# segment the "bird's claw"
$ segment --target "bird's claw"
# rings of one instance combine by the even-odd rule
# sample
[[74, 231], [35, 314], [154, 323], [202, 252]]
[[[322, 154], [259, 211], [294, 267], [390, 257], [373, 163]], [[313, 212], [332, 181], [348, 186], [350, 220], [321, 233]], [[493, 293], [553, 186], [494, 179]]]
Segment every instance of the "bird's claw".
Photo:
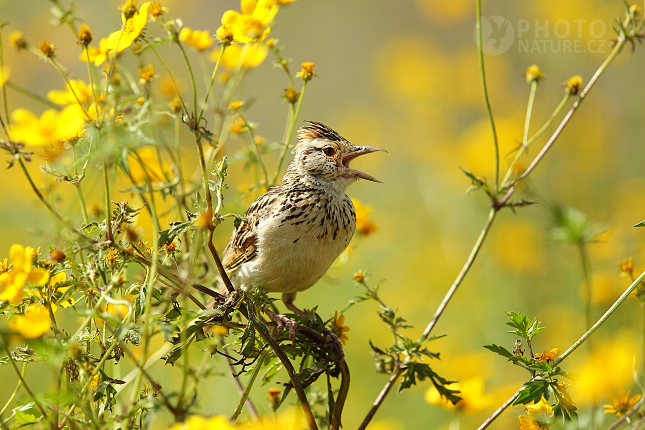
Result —
[[325, 344], [334, 343], [339, 353], [341, 363], [345, 359], [343, 346], [342, 343], [335, 333], [329, 328], [325, 327], [323, 330], [323, 334], [325, 338]]
[[271, 314], [270, 317], [272, 321], [276, 323], [276, 326], [272, 328], [271, 335], [275, 338], [276, 333], [286, 327], [289, 333], [289, 339], [293, 342], [295, 341], [295, 337], [297, 326], [298, 328], [297, 322], [281, 314]]

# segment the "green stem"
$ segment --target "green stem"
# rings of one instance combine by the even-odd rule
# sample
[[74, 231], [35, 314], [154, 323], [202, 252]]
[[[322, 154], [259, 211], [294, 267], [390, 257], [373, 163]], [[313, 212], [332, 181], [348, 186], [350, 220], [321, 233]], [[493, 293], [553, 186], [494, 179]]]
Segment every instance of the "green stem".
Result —
[[45, 198], [36, 185], [33, 180], [27, 169], [22, 157], [18, 157], [18, 162], [29, 183], [33, 190], [41, 201], [45, 206], [58, 220], [75, 234], [90, 243], [95, 244], [97, 243], [97, 241], [85, 235], [76, 229], [57, 212]]
[[60, 111], [61, 107], [35, 93], [21, 87], [10, 81], [5, 82], [5, 86], [10, 88], [21, 94], [26, 96], [47, 106], [47, 107], [52, 108]]
[[21, 386], [25, 376], [27, 367], [27, 363], [23, 361], [23, 366], [21, 374], [22, 379], [21, 377], [18, 382], [13, 392], [0, 412], [0, 419], [8, 407], [14, 399]]
[[[587, 249], [585, 243], [581, 243], [578, 245], [585, 284], [585, 301], [584, 305], [585, 311], [585, 329], [589, 329], [592, 324], [592, 284], [591, 273]], [[589, 430], [595, 430], [595, 420], [596, 398], [592, 393], [590, 421]], [[590, 360], [593, 352], [591, 338], [587, 343], [587, 352]]]
[[497, 195], [499, 183], [499, 163], [500, 165], [498, 138], [489, 99], [485, 74], [483, 50], [482, 34], [481, 21], [482, 17], [481, 6], [481, 0], [476, 0], [476, 26], [479, 67], [481, 86], [486, 110], [492, 133], [495, 157], [495, 158], [494, 195]]
[[104, 162], [103, 167], [103, 174], [105, 193], [105, 206], [106, 220], [107, 240], [110, 245], [113, 241], [113, 236], [111, 215], [112, 213], [111, 207], [110, 190], [110, 184], [109, 179], [107, 162]]
[[[590, 337], [599, 327], [603, 325], [606, 321], [629, 296], [640, 284], [645, 278], [645, 270], [632, 283], [605, 313], [598, 319], [596, 323], [592, 326], [572, 345], [562, 354], [555, 359], [552, 365], [553, 369], [558, 365], [586, 341], [590, 338]], [[500, 416], [503, 411], [514, 403], [523, 387], [519, 387], [521, 388], [514, 394], [499, 408], [477, 429], [482, 430], [486, 428], [496, 419]]]
[[[152, 292], [154, 288], [154, 284], [157, 274], [159, 243], [159, 228], [157, 219], [153, 224], [153, 249], [151, 257], [152, 261], [145, 284], [147, 288], [146, 289], [144, 320], [145, 327], [143, 334], [144, 338], [139, 367], [141, 369], [144, 367], [148, 353], [152, 331], [151, 310]], [[155, 219], [157, 213], [152, 185], [149, 177], [145, 169], [146, 174], [144, 175], [149, 192], [152, 217]], [[139, 372], [136, 377], [134, 385], [132, 389], [131, 404], [134, 405], [138, 395], [143, 372]], [[129, 428], [132, 415], [128, 414], [123, 428]]]
[[42, 405], [28, 385], [22, 374], [19, 370], [12, 355], [8, 348], [6, 343], [3, 342], [4, 349], [8, 356], [14, 370], [18, 377], [21, 384], [22, 384], [29, 395], [45, 420], [49, 420], [48, 415]]
[[248, 397], [252, 387], [261, 369], [263, 363], [267, 357], [266, 351], [262, 351], [256, 361], [256, 363], [250, 378], [246, 387], [230, 420], [234, 422], [237, 420]]
[[503, 179], [501, 184], [506, 184], [513, 172], [513, 169], [518, 160], [519, 160], [528, 149], [531, 144], [536, 140], [547, 130], [566, 104], [570, 97], [571, 93], [567, 91], [565, 95], [559, 104], [549, 118], [541, 128], [527, 141], [520, 148]]
[[290, 122], [288, 130], [278, 162], [274, 176], [272, 182], [273, 186], [277, 183], [286, 154], [289, 148], [289, 144], [292, 139], [298, 117], [308, 81], [304, 81], [295, 110], [295, 111], [291, 117], [291, 122]]
[[224, 52], [228, 44], [224, 44], [221, 49], [216, 62], [207, 90], [202, 106], [197, 119], [196, 123], [199, 124], [200, 122], [214, 83]]
[[428, 337], [451, 299], [469, 271], [473, 264], [478, 254], [481, 249], [494, 220], [497, 214], [498, 209], [492, 208], [491, 207], [487, 220], [478, 237], [465, 263], [460, 272], [442, 301], [433, 318], [424, 330], [423, 335], [424, 339]]
[[80, 100], [69, 80], [66, 73], [64, 72], [58, 63], [54, 58], [50, 58], [49, 60], [63, 78], [67, 86], [74, 96], [78, 104], [82, 109], [86, 117], [87, 121], [91, 122], [92, 120], [88, 112]]
[[[190, 77], [192, 91], [193, 97], [193, 117], [197, 112], [197, 95], [196, 84], [192, 68], [185, 50], [181, 42], [177, 40], [176, 42], [181, 52], [188, 70]], [[195, 121], [194, 126], [196, 130], [199, 126], [199, 122]], [[194, 118], [196, 121], [198, 119], [195, 117]]]
[[544, 157], [548, 151], [552, 146], [572, 117], [580, 105], [599, 78], [622, 50], [625, 43], [625, 35], [620, 33], [618, 41], [609, 55], [594, 74], [585, 88], [580, 94], [578, 98], [551, 137], [526, 170], [516, 182], [506, 193], [504, 197], [499, 203], [500, 206], [503, 206], [513, 194], [515, 191], [517, 183], [527, 177], [535, 168]]
[[318, 430], [318, 427], [305, 393], [303, 388], [293, 367], [287, 356], [271, 336], [266, 327], [252, 312], [252, 305], [246, 306], [249, 310], [249, 318], [253, 320], [256, 329], [261, 338], [270, 346], [274, 353], [282, 363], [291, 381], [298, 398], [307, 423], [310, 430]]

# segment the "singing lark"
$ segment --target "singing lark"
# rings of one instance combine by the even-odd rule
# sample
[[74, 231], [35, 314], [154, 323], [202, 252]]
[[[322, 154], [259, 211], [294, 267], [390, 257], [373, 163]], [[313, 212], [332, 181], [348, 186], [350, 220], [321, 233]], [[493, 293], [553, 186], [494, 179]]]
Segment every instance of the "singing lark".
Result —
[[350, 199], [345, 193], [348, 186], [360, 178], [380, 183], [372, 176], [349, 167], [351, 160], [364, 154], [386, 150], [373, 146], [355, 146], [330, 128], [320, 123], [308, 121], [309, 125], [301, 127], [298, 133], [298, 142], [293, 151], [295, 157], [288, 166], [280, 185], [270, 189], [249, 206], [245, 219], [233, 233], [224, 251], [223, 264], [234, 286], [247, 291], [256, 287], [268, 292], [280, 292], [287, 308], [300, 315], [305, 314], [293, 304], [296, 294], [313, 286], [326, 272], [334, 261], [349, 244], [355, 230], [355, 210]]

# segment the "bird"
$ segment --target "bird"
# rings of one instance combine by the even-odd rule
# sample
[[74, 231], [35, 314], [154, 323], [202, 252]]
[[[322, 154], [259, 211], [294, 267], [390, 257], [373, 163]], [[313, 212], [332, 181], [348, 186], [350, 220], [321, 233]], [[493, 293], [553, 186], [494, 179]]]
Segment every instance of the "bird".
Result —
[[[312, 287], [327, 271], [336, 258], [348, 247], [356, 228], [356, 215], [352, 201], [345, 193], [348, 186], [360, 179], [376, 182], [382, 182], [367, 174], [350, 167], [350, 162], [359, 156], [385, 150], [375, 146], [356, 146], [324, 124], [313, 121], [305, 121], [308, 125], [301, 127], [297, 134], [297, 143], [292, 152], [294, 157], [287, 167], [280, 185], [271, 188], [250, 205], [242, 222], [233, 232], [223, 253], [222, 263], [234, 287], [246, 291], [258, 288], [269, 293], [282, 293], [282, 300], [287, 308], [302, 317], [308, 316], [293, 303], [298, 293]], [[292, 320], [272, 312], [267, 314], [280, 326]]]

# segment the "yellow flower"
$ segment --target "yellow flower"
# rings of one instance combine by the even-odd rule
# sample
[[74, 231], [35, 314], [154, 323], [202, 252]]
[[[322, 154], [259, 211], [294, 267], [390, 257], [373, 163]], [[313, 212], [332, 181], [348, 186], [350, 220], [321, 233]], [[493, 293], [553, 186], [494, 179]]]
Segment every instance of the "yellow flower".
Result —
[[90, 102], [92, 99], [92, 92], [90, 86], [81, 80], [71, 79], [66, 86], [66, 90], [53, 90], [49, 91], [47, 96], [50, 101], [60, 105], [67, 105], [76, 104], [80, 101], [82, 104]]
[[525, 73], [526, 82], [528, 83], [532, 83], [534, 81], [538, 82], [542, 80], [543, 79], [543, 75], [540, 69], [537, 65], [536, 66], [535, 64], [528, 67]]
[[145, 2], [138, 11], [134, 13], [131, 17], [126, 20], [125, 16], [122, 17], [125, 23], [123, 30], [116, 31], [110, 34], [105, 45], [106, 49], [114, 50], [118, 53], [129, 47], [141, 34], [147, 22], [148, 9], [150, 5], [150, 2]]
[[222, 44], [229, 45], [233, 42], [234, 38], [234, 34], [233, 31], [230, 26], [226, 25], [221, 25], [216, 31], [216, 36], [217, 38]]
[[565, 87], [567, 91], [568, 92], [572, 95], [578, 95], [582, 87], [582, 79], [580, 75], [576, 75], [571, 78], [565, 82]]
[[79, 30], [78, 37], [79, 41], [81, 45], [86, 46], [90, 44], [93, 38], [92, 32], [91, 31], [89, 27], [85, 24], [83, 24]]
[[131, 158], [131, 162], [129, 162], [131, 176], [136, 183], [144, 182], [146, 173], [149, 175], [150, 179], [153, 183], [158, 182], [163, 182], [166, 180], [164, 172], [170, 177], [172, 178], [170, 171], [170, 163], [166, 162], [160, 162], [154, 149], [150, 145], [137, 150], [137, 154], [145, 166], [145, 170], [135, 158]]
[[90, 383], [89, 388], [92, 389], [98, 386], [99, 374], [95, 375]]
[[14, 31], [10, 36], [10, 45], [17, 49], [18, 50], [27, 49], [28, 45], [27, 42], [24, 37], [24, 33], [23, 33], [19, 31]]
[[[65, 293], [70, 287], [60, 286], [61, 287], [56, 287], [57, 284], [67, 282], [67, 277], [65, 272], [60, 272], [50, 278], [50, 287], [55, 288], [61, 293]], [[69, 307], [75, 304], [75, 299], [69, 297], [64, 301], [59, 303], [60, 306], [65, 307]]]
[[625, 392], [623, 388], [620, 388], [618, 394], [618, 398], [610, 394], [606, 394], [612, 404], [602, 405], [605, 410], [605, 414], [614, 414], [618, 417], [622, 416], [629, 412], [641, 398], [641, 394], [634, 395], [632, 398], [632, 390]]
[[39, 53], [45, 57], [50, 58], [54, 57], [55, 46], [45, 40], [42, 40], [39, 46]]
[[0, 263], [0, 274], [7, 272], [9, 268], [8, 265], [8, 259], [6, 258], [1, 262]]
[[229, 126], [229, 131], [235, 134], [239, 134], [243, 132], [244, 131], [246, 127], [246, 123], [243, 118], [242, 118], [238, 116]]
[[51, 326], [51, 322], [48, 309], [45, 306], [32, 304], [27, 309], [24, 315], [18, 315], [12, 319], [9, 323], [11, 330], [19, 334], [26, 339], [31, 339], [38, 338], [50, 330]]
[[269, 6], [270, 0], [241, 0], [241, 13], [231, 10], [226, 11], [222, 17], [222, 24], [229, 27], [233, 34], [234, 42], [247, 43], [259, 40], [263, 40], [269, 35], [270, 31], [269, 26], [277, 14], [278, 6], [274, 4]]
[[317, 74], [312, 70], [316, 63], [308, 62], [304, 62], [300, 64], [302, 68], [301, 71], [296, 74], [297, 77], [299, 77], [305, 81], [308, 81], [312, 79]]
[[347, 331], [351, 331], [349, 327], [344, 325], [345, 319], [344, 313], [339, 316], [337, 310], [333, 316], [332, 314], [331, 325], [331, 329], [342, 342], [344, 344], [346, 344], [348, 337], [346, 333]]
[[633, 279], [633, 273], [635, 269], [633, 258], [631, 256], [627, 259], [619, 261], [619, 267], [621, 271], [621, 276], [628, 276]]
[[150, 14], [153, 19], [158, 19], [164, 14], [168, 11], [167, 10], [164, 6], [162, 6], [160, 2], [152, 2], [150, 6], [149, 11]]
[[144, 84], [151, 81], [155, 76], [155, 74], [154, 69], [152, 64], [143, 67], [138, 70], [140, 78], [140, 83]]
[[33, 256], [31, 247], [24, 248], [22, 245], [14, 244], [10, 249], [11, 270], [0, 274], [0, 301], [8, 301], [13, 304], [17, 304], [22, 300], [23, 288], [24, 284], [28, 281], [35, 285], [40, 286], [45, 284], [50, 272], [40, 268], [32, 268], [32, 260]]
[[97, 66], [101, 65], [102, 63], [106, 61], [108, 55], [111, 50], [107, 46], [108, 38], [102, 38], [99, 42], [99, 47], [88, 47], [87, 54], [84, 50], [79, 57], [81, 61], [88, 62], [88, 54], [89, 56], [89, 62], [93, 63]]
[[296, 89], [292, 87], [285, 88], [285, 92], [283, 96], [285, 100], [286, 100], [290, 103], [296, 103], [299, 97], [299, 93], [296, 90]]
[[[240, 45], [233, 45], [226, 48], [221, 60], [221, 64], [225, 67], [231, 70], [235, 69], [240, 60], [244, 61], [241, 65], [242, 68], [253, 68], [259, 66], [265, 59], [268, 53], [266, 48], [258, 44], [248, 46], [248, 47], [243, 59], [241, 58], [244, 51], [244, 47]], [[209, 56], [209, 61], [216, 62], [219, 56], [220, 49], [215, 49]]]
[[457, 409], [467, 414], [475, 414], [489, 407], [493, 402], [493, 396], [485, 391], [485, 386], [484, 381], [481, 376], [477, 376], [455, 383], [446, 386], [451, 389], [460, 391], [461, 400], [455, 406], [449, 401], [441, 396], [441, 394], [432, 386], [426, 391], [425, 396], [426, 402], [432, 405], [437, 405], [445, 408], [449, 410]]
[[537, 353], [536, 352], [535, 357], [538, 361], [546, 361], [549, 363], [553, 363], [553, 362], [561, 352], [558, 348], [554, 348], [549, 351], [545, 350], [541, 353]]
[[237, 110], [241, 108], [243, 106], [244, 102], [239, 100], [237, 100], [230, 103], [229, 106], [232, 110]]
[[365, 279], [365, 273], [361, 270], [359, 270], [353, 274], [353, 279], [357, 282], [363, 282]]
[[551, 406], [547, 402], [543, 396], [538, 404], [530, 404], [525, 407], [525, 411], [529, 416], [521, 415], [519, 417], [520, 430], [545, 430], [549, 428], [552, 421], [553, 411]]
[[30, 111], [23, 108], [16, 109], [12, 114], [12, 124], [9, 126], [11, 135], [15, 140], [20, 141], [28, 145], [39, 146], [46, 146], [51, 145], [61, 140], [69, 140], [75, 137], [82, 130], [86, 120], [85, 114], [80, 106], [76, 104], [65, 107], [65, 108], [59, 112], [53, 109], [45, 111], [39, 118]]
[[193, 415], [181, 423], [175, 423], [167, 430], [232, 430], [237, 429], [235, 425], [229, 423], [228, 419], [224, 415], [219, 415], [208, 418], [198, 415]]
[[271, 387], [273, 388], [269, 388], [268, 392], [269, 396], [269, 402], [273, 410], [275, 410], [279, 407], [281, 395], [281, 391], [280, 389], [276, 387]]
[[298, 0], [268, 0], [268, 2], [269, 6], [278, 5], [286, 5], [294, 2]]
[[376, 230], [376, 225], [368, 219], [372, 211], [372, 207], [369, 205], [363, 205], [359, 200], [352, 199], [352, 202], [355, 208], [356, 218], [356, 230], [360, 233], [366, 236], [370, 234]]
[[209, 30], [205, 30], [201, 31], [197, 30], [193, 30], [188, 27], [183, 27], [179, 35], [179, 40], [183, 42], [189, 46], [196, 49], [201, 52], [209, 48], [213, 44], [214, 40], [210, 34]]

